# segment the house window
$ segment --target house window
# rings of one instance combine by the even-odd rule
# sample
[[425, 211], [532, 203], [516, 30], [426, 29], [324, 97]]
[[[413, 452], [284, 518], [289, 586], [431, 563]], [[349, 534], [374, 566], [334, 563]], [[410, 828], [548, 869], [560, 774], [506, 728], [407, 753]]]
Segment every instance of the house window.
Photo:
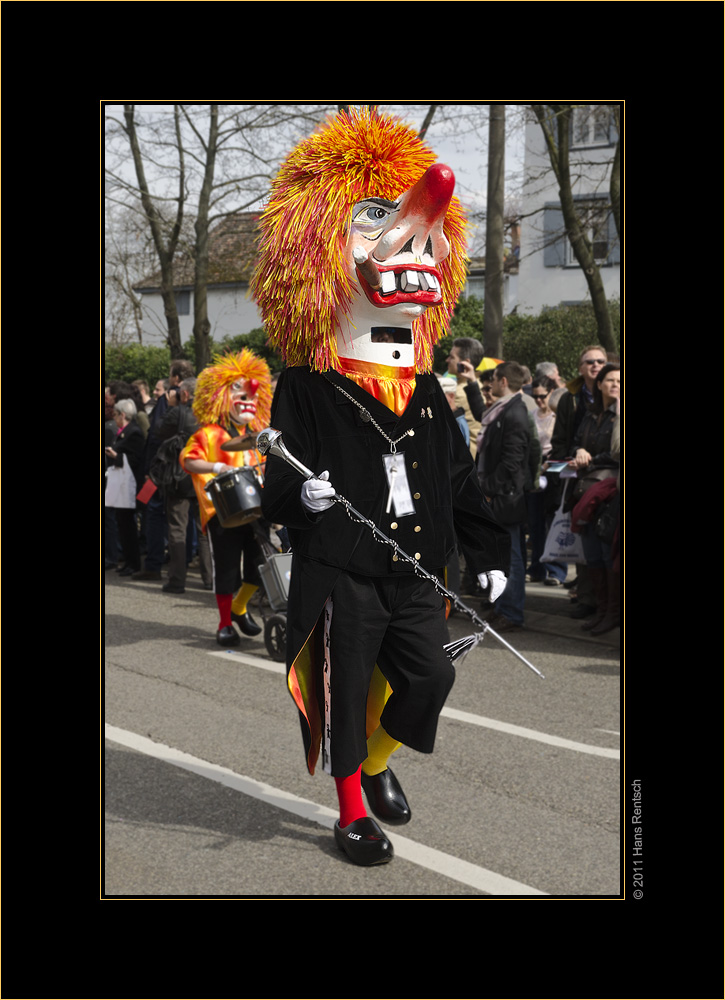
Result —
[[175, 291], [175, 298], [178, 315], [190, 315], [190, 296], [191, 294], [189, 290]]
[[[594, 195], [578, 196], [574, 197], [577, 215], [591, 245], [596, 263], [600, 266], [620, 264], [620, 247], [608, 198]], [[579, 266], [568, 238], [560, 205], [556, 203], [548, 203], [544, 209], [544, 233], [543, 254], [545, 267], [575, 267]]]
[[[588, 203], [578, 203], [577, 210], [581, 224], [587, 238], [591, 245], [594, 258], [597, 265], [603, 267], [608, 261], [610, 251], [609, 232], [609, 219], [610, 215], [608, 205], [603, 206], [601, 201]], [[567, 239], [567, 265], [572, 266], [578, 266], [578, 262], [574, 254], [571, 243]]]
[[607, 105], [581, 105], [574, 108], [572, 113], [571, 147], [602, 146], [612, 145], [614, 141], [613, 135], [614, 131], [611, 108]]

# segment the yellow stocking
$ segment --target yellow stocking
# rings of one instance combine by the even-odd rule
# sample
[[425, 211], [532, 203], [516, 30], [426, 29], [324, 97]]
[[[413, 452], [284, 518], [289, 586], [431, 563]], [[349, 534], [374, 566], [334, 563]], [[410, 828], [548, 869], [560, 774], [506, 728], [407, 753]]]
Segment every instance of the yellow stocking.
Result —
[[367, 740], [368, 757], [363, 763], [362, 768], [365, 774], [370, 775], [378, 774], [387, 768], [390, 755], [400, 747], [401, 743], [392, 739], [385, 731], [380, 724]]
[[234, 598], [232, 605], [232, 613], [239, 615], [245, 614], [248, 602], [258, 588], [255, 584], [244, 583]]

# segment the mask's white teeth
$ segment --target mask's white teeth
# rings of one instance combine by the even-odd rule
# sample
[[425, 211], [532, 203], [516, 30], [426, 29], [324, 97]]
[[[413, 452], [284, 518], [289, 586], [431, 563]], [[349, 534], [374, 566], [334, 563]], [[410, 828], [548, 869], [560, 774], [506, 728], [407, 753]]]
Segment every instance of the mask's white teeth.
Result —
[[382, 282], [381, 291], [383, 295], [392, 294], [396, 291], [396, 284], [395, 273], [391, 271], [385, 271], [381, 273], [381, 278]]
[[440, 293], [440, 285], [438, 279], [432, 274], [426, 271], [406, 270], [397, 273], [391, 269], [379, 273], [380, 281], [380, 291], [382, 295], [392, 295], [398, 290], [412, 294], [418, 291], [431, 291]]
[[420, 284], [417, 271], [404, 271], [400, 277], [401, 291], [413, 293], [419, 290]]

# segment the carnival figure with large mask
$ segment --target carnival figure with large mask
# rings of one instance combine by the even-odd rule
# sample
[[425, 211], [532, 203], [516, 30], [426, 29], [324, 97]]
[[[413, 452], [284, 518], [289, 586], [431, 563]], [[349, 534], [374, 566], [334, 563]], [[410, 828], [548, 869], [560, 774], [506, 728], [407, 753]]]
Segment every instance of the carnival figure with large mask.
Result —
[[508, 535], [496, 522], [480, 492], [473, 461], [432, 368], [433, 345], [446, 331], [465, 276], [465, 223], [461, 206], [453, 194], [454, 176], [408, 126], [364, 109], [338, 115], [294, 149], [282, 166], [261, 219], [260, 260], [252, 283], [269, 337], [286, 361], [272, 405], [272, 427], [282, 432], [287, 450], [317, 475], [305, 483], [295, 468], [273, 453], [268, 456], [263, 503], [266, 518], [287, 527], [294, 557], [288, 603], [288, 687], [299, 711], [308, 769], [313, 774], [319, 760], [336, 782], [340, 811], [334, 837], [351, 861], [362, 866], [384, 863], [394, 857], [392, 843], [364, 805], [363, 789], [371, 811], [386, 826], [410, 822], [410, 804], [389, 765], [390, 755], [402, 744], [424, 753], [433, 752], [438, 718], [454, 680], [454, 669], [443, 648], [448, 639], [444, 601], [438, 591], [331, 498], [338, 491], [426, 570], [440, 576], [458, 542], [493, 600], [503, 588], [508, 567]]
[[[257, 534], [259, 526], [252, 521], [228, 527], [221, 525], [209, 485], [217, 478], [242, 467], [254, 471], [254, 479], [261, 485], [264, 459], [248, 439], [250, 433], [259, 431], [268, 423], [272, 396], [269, 366], [247, 348], [240, 352], [216, 357], [213, 364], [203, 370], [197, 380], [193, 411], [201, 427], [189, 440], [180, 455], [181, 466], [191, 474], [199, 504], [202, 527], [209, 540], [219, 618], [216, 639], [224, 647], [238, 645], [240, 641], [234, 622], [247, 637], [262, 632], [248, 610], [248, 602], [261, 583], [257, 567], [264, 560]], [[228, 451], [225, 446], [238, 441], [246, 447]]]

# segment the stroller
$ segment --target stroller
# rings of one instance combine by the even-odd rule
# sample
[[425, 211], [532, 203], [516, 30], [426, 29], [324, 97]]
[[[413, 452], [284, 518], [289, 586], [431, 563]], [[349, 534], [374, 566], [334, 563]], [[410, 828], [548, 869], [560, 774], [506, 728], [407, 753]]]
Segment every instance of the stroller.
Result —
[[277, 662], [284, 662], [286, 658], [286, 646], [287, 620], [286, 613], [292, 562], [292, 552], [280, 552], [265, 544], [262, 548], [265, 555], [265, 562], [258, 567], [271, 614], [260, 604], [260, 609], [264, 623], [264, 640], [266, 649], [270, 657]]

